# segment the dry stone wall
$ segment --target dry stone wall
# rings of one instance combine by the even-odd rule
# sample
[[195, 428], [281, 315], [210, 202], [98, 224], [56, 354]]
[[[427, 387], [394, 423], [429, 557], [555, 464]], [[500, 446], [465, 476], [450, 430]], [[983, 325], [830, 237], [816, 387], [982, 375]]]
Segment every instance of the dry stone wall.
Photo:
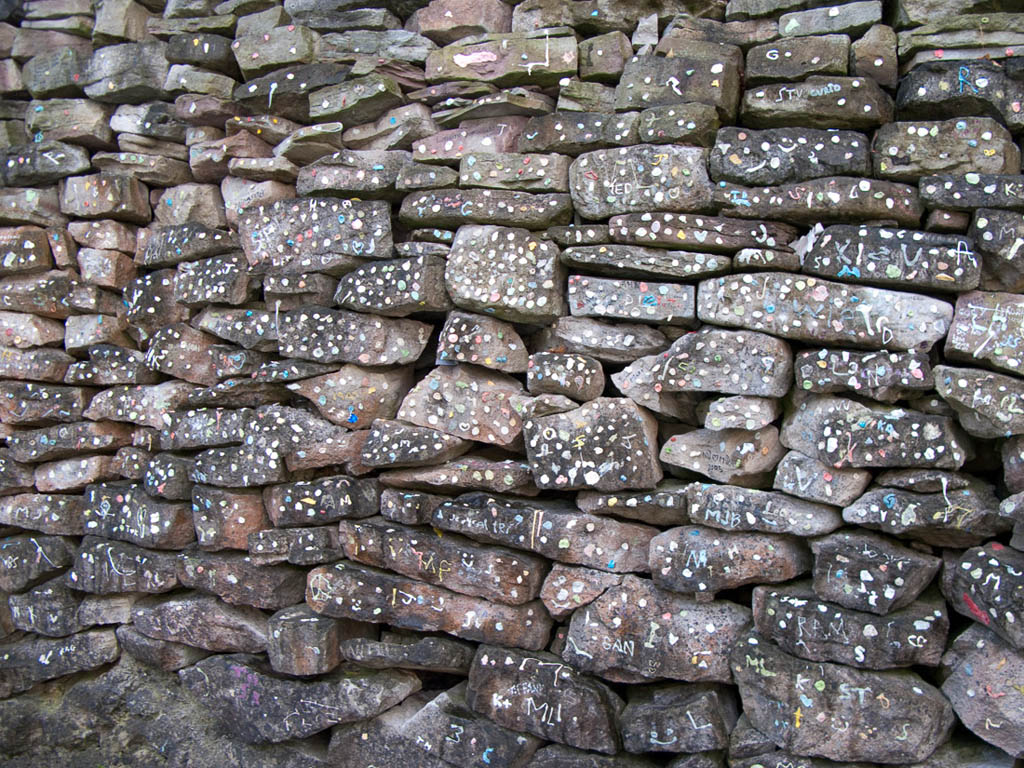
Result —
[[0, 299], [0, 766], [375, 768], [776, 768], [878, 765], [1009, 768], [1024, 755], [1024, 183], [1018, 142], [1024, 129], [1024, 3], [953, 0], [570, 0], [0, 0]]

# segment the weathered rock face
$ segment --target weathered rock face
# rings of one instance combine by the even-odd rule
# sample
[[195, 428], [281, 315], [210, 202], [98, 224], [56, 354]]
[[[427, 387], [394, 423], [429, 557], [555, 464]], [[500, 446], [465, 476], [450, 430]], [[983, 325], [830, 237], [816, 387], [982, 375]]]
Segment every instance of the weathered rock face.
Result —
[[109, 766], [340, 768], [819, 768], [887, 764], [934, 768], [1006, 768], [1024, 753], [1021, 669], [1024, 605], [1024, 232], [1022, 0], [572, 0], [0, 0], [0, 714], [0, 767]]

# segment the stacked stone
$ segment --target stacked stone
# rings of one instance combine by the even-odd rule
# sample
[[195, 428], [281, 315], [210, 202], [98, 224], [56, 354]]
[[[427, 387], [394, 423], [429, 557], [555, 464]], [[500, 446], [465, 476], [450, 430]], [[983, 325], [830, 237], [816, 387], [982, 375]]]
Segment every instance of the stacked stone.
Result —
[[0, 747], [0, 765], [610, 768], [884, 765], [1009, 767], [1024, 756], [1024, 243], [1022, 13], [994, 12], [984, 0], [868, 0], [828, 6], [817, 0], [376, 0], [20, 0], [0, 9], [0, 227]]

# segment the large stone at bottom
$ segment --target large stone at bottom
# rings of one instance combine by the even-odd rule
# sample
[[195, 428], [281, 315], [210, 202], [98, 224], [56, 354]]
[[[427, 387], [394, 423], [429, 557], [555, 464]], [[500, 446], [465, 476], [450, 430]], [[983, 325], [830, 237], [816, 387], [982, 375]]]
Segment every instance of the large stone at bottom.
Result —
[[956, 714], [964, 725], [981, 738], [1017, 758], [1024, 758], [1024, 732], [1021, 701], [1024, 688], [1024, 652], [1017, 651], [998, 637], [975, 623], [956, 639], [943, 659], [943, 664], [951, 668], [952, 672], [942, 685], [942, 691], [949, 699]]
[[233, 734], [251, 743], [276, 742], [307, 737], [339, 723], [351, 722], [375, 716], [397, 704], [420, 688], [420, 680], [412, 673], [395, 670], [370, 671], [360, 670], [342, 670], [312, 682], [275, 675], [266, 662], [255, 656], [236, 654], [210, 657], [178, 673], [183, 685], [207, 703], [211, 712]]
[[758, 633], [750, 633], [736, 643], [729, 661], [740, 692], [744, 711], [754, 727], [771, 738], [780, 747], [797, 754], [843, 761], [865, 761], [888, 764], [921, 762], [948, 739], [955, 720], [952, 709], [940, 692], [911, 671], [868, 672], [830, 663], [813, 663], [788, 655]]
[[532, 654], [520, 650], [481, 645], [470, 669], [466, 701], [470, 708], [505, 727], [530, 733], [552, 741], [612, 755], [619, 749], [618, 717], [625, 704], [608, 686], [596, 679], [580, 673], [554, 655], [546, 652]]
[[620, 584], [613, 586], [589, 605], [576, 611], [571, 621], [562, 657], [580, 670], [595, 673], [610, 679], [626, 678], [630, 681], [666, 678], [695, 682], [727, 682], [731, 680], [727, 657], [729, 650], [752, 617], [749, 609], [728, 601], [699, 602], [659, 588], [651, 580], [626, 575]]

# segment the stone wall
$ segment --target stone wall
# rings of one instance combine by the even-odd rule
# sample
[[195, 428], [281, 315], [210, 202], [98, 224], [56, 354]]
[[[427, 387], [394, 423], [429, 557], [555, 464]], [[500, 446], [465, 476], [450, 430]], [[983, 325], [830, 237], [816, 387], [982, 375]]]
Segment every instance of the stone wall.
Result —
[[870, 0], [825, 8], [815, 0], [442, 0], [172, 0], [14, 0], [0, 8], [0, 318], [0, 766], [343, 768], [775, 768], [869, 764], [1010, 768], [1024, 748], [1024, 187], [1017, 137], [1024, 131], [1024, 2]]

